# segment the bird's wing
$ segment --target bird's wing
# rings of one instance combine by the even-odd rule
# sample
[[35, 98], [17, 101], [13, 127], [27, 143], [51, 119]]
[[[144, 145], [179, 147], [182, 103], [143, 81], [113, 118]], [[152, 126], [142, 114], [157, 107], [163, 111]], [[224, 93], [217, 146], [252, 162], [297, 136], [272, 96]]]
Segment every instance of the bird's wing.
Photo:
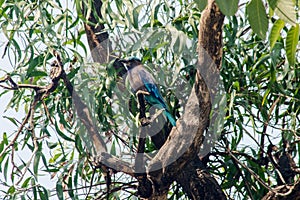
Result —
[[155, 98], [161, 103], [164, 108], [166, 108], [166, 104], [163, 98], [160, 93], [158, 88], [154, 80], [154, 79], [150, 73], [143, 69], [142, 68], [139, 72], [139, 74], [140, 78], [145, 86], [145, 87], [150, 94], [150, 95], [154, 95]]

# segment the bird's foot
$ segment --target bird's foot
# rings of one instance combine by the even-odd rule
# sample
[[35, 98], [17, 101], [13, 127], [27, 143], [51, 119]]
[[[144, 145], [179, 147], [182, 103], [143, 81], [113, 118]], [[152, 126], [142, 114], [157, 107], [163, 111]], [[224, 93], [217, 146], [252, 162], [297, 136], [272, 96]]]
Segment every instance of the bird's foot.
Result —
[[150, 93], [142, 90], [139, 90], [136, 92], [136, 96], [139, 96], [140, 94], [145, 95], [150, 95]]
[[158, 118], [159, 115], [163, 113], [162, 112], [166, 109], [161, 109], [157, 111], [151, 118], [151, 122], [155, 120], [157, 118]]
[[140, 122], [142, 126], [146, 126], [150, 124], [152, 122], [151, 118], [150, 118], [144, 117], [146, 118], [142, 118], [141, 117]]

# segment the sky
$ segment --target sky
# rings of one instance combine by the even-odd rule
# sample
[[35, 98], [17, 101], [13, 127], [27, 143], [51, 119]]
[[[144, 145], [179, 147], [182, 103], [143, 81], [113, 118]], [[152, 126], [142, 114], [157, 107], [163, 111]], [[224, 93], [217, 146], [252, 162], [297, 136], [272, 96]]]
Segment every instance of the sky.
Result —
[[[16, 129], [16, 126], [6, 118], [3, 118], [4, 116], [15, 117], [18, 119], [22, 119], [24, 116], [25, 112], [21, 109], [18, 111], [11, 109], [7, 109], [7, 106], [9, 102], [13, 95], [13, 91], [9, 91], [9, 92], [0, 97], [0, 133], [1, 133], [5, 132], [10, 133]], [[7, 56], [6, 55], [3, 59], [2, 54], [4, 51], [5, 45], [7, 41], [6, 40], [5, 36], [0, 31], [0, 53], [1, 51], [0, 60], [0, 79], [4, 77], [6, 75], [6, 71], [9, 72], [13, 71], [13, 67], [11, 65]], [[1, 86], [0, 89], [0, 95], [4, 90]]]

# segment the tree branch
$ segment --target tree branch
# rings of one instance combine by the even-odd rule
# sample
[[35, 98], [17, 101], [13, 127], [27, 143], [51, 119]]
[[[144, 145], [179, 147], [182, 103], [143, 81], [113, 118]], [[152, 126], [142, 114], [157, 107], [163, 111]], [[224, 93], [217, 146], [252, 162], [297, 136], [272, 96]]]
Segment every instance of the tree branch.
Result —
[[[198, 38], [198, 64], [200, 67], [200, 71], [204, 78], [206, 80], [210, 81], [210, 88], [211, 99], [213, 100], [217, 92], [215, 88], [218, 84], [219, 77], [215, 76], [212, 77], [213, 74], [217, 74], [221, 67], [222, 55], [222, 29], [224, 17], [220, 10], [217, 6], [214, 0], [208, 0], [208, 4], [206, 8], [201, 15]], [[197, 157], [184, 168], [182, 173], [175, 180], [183, 187], [183, 191], [192, 199], [198, 200], [199, 199], [227, 199], [221, 188], [214, 178], [206, 171], [205, 167], [198, 157]], [[211, 60], [206, 58], [208, 54]], [[199, 68], [197, 72], [199, 74]]]

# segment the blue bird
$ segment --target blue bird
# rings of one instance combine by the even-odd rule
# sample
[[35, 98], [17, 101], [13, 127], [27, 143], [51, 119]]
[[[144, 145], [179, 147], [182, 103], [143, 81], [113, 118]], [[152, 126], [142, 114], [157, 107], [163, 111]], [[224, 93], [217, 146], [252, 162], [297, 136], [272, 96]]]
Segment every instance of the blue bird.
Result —
[[163, 113], [167, 118], [171, 124], [172, 126], [176, 126], [176, 122], [172, 115], [169, 111], [167, 106], [161, 94], [160, 93], [158, 88], [153, 77], [144, 67], [139, 59], [135, 58], [132, 58], [128, 60], [119, 60], [120, 62], [125, 64], [127, 68], [128, 72], [127, 76], [131, 87], [134, 92], [141, 90], [149, 93], [149, 95], [144, 95], [145, 97], [146, 102], [151, 105], [154, 105], [158, 107], [158, 109], [164, 109]]

